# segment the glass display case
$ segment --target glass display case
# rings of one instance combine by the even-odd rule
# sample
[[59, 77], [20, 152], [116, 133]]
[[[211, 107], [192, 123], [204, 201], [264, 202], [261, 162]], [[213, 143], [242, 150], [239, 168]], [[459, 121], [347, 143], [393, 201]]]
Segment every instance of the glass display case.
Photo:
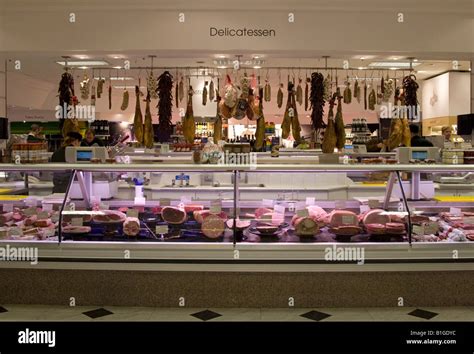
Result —
[[[474, 197], [469, 196], [471, 185], [464, 180], [473, 169], [469, 166], [425, 165], [368, 165], [363, 164], [345, 165], [222, 165], [78, 164], [47, 164], [43, 165], [2, 165], [6, 174], [31, 174], [37, 171], [46, 174], [69, 176], [66, 193], [43, 196], [3, 196], [0, 220], [0, 237], [3, 242], [41, 242], [73, 245], [89, 243], [98, 249], [114, 243], [149, 245], [172, 244], [179, 248], [190, 244], [205, 245], [252, 246], [304, 247], [333, 244], [362, 244], [406, 249], [414, 244], [427, 245], [465, 244], [470, 250], [474, 239]], [[464, 189], [463, 195], [439, 193], [448, 187]]]

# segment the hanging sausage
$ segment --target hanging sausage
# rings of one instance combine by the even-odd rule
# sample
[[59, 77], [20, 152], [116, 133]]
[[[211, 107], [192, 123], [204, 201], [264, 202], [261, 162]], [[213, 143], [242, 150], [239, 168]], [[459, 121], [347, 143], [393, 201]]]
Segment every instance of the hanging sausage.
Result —
[[153, 147], [154, 139], [152, 120], [152, 118], [150, 108], [150, 100], [151, 102], [150, 92], [147, 92], [146, 103], [145, 119], [144, 124], [144, 143], [145, 147], [150, 149]]
[[265, 120], [263, 110], [263, 99], [264, 93], [262, 88], [260, 88], [259, 91], [259, 103], [258, 116], [256, 125], [255, 144], [254, 146], [256, 151], [261, 151], [264, 145], [265, 139]]
[[173, 77], [169, 71], [165, 71], [158, 77], [157, 88], [157, 95], [159, 99], [158, 104], [158, 132], [157, 137], [159, 142], [168, 142], [172, 133], [173, 129], [171, 120], [172, 116], [172, 106], [173, 104], [172, 97]]
[[301, 129], [298, 118], [294, 88], [294, 84], [290, 81], [288, 84], [288, 98], [283, 121], [281, 126], [282, 132], [282, 139], [287, 139], [289, 136], [291, 130], [294, 139], [297, 143], [301, 140], [300, 133]]
[[346, 137], [344, 124], [342, 110], [342, 98], [340, 95], [336, 98], [338, 99], [338, 103], [336, 115], [335, 120], [335, 130], [337, 139], [336, 142], [336, 147], [340, 150], [344, 149]]
[[192, 97], [194, 93], [192, 86], [189, 86], [188, 97], [188, 99], [186, 111], [183, 121], [183, 132], [185, 139], [187, 143], [191, 144], [194, 142], [195, 134], [195, 122], [193, 112]]
[[208, 81], [205, 81], [202, 93], [202, 104], [204, 107], [207, 103], [208, 92], [207, 85], [208, 85]]
[[212, 102], [213, 102], [216, 96], [216, 94], [213, 81], [211, 80], [209, 87], [209, 101]]
[[[220, 113], [220, 106], [221, 105], [217, 104], [217, 109], [216, 116], [214, 124], [213, 140], [216, 145], [219, 141], [223, 140], [223, 126], [222, 117]], [[221, 97], [218, 94], [216, 97], [217, 102], [220, 102]]]
[[140, 91], [139, 86], [135, 86], [136, 100], [136, 106], [133, 125], [135, 138], [139, 145], [142, 145], [144, 140], [144, 135], [143, 118], [140, 105]]
[[296, 100], [300, 106], [303, 102], [303, 92], [301, 84], [303, 79], [299, 78], [299, 83], [296, 92]]
[[325, 127], [323, 120], [324, 108], [325, 102], [324, 98], [325, 92], [325, 87], [324, 83], [325, 81], [324, 76], [320, 73], [314, 72], [311, 76], [311, 89], [310, 98], [312, 110], [311, 116], [312, 126], [314, 130], [318, 130]]
[[277, 95], [277, 104], [278, 108], [281, 108], [283, 103], [283, 85], [284, 84], [280, 83]]
[[309, 84], [311, 81], [311, 79], [310, 78], [306, 78], [305, 87], [305, 96], [304, 100], [305, 104], [304, 105], [305, 111], [307, 111], [309, 107]]
[[122, 99], [121, 110], [124, 111], [128, 108], [129, 100], [129, 93], [127, 89], [124, 89], [123, 95]]
[[109, 79], [108, 96], [108, 100], [109, 110], [113, 109], [112, 108], [112, 89], [111, 80]]
[[337, 94], [335, 93], [329, 102], [328, 122], [324, 134], [322, 145], [322, 153], [333, 153], [337, 143], [337, 136], [336, 132], [334, 115], [333, 110]]
[[271, 100], [271, 87], [267, 76], [267, 79], [264, 81], [266, 82], [264, 90], [264, 97], [266, 102], [270, 102]]
[[184, 97], [184, 86], [183, 77], [182, 75], [179, 83], [178, 88], [179, 101], [182, 102], [182, 101]]

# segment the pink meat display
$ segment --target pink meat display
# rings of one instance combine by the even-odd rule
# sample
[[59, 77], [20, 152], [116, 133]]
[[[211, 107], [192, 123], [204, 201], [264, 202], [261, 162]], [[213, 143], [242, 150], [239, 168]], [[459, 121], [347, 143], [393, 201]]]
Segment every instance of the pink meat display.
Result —
[[[244, 220], [236, 219], [236, 228], [241, 230], [246, 228], [250, 227], [251, 223], [251, 221], [249, 220]], [[227, 220], [226, 224], [229, 229], [232, 229], [234, 220], [232, 219], [228, 219], [230, 220]]]
[[165, 206], [167, 207], [163, 207], [161, 214], [164, 221], [169, 223], [172, 224], [181, 224], [185, 222], [187, 218], [186, 212], [182, 209], [175, 207], [169, 206]]
[[117, 223], [122, 222], [126, 219], [126, 214], [116, 210], [107, 210], [103, 211], [99, 214], [93, 216], [93, 218], [94, 222], [101, 223]]
[[319, 233], [319, 227], [317, 222], [314, 217], [300, 217], [292, 221], [295, 228], [295, 231], [296, 235], [301, 236], [312, 236], [318, 233]]
[[218, 216], [214, 215], [210, 215], [206, 218], [205, 218], [202, 224], [201, 229], [204, 235], [209, 238], [214, 239], [219, 237], [224, 233], [225, 229], [225, 224], [223, 219]]
[[272, 209], [264, 208], [257, 208], [255, 211], [255, 217], [256, 219], [260, 219], [265, 215], [271, 214], [270, 215], [270, 217], [273, 212], [273, 210]]
[[196, 221], [201, 224], [203, 223], [204, 219], [208, 217], [210, 215], [216, 215], [223, 219], [224, 221], [228, 218], [227, 214], [223, 211], [217, 214], [210, 214], [212, 213], [208, 210], [197, 210], [193, 212], [193, 216]]
[[69, 225], [63, 227], [62, 230], [64, 233], [77, 234], [90, 233], [91, 231], [91, 227], [89, 226], [75, 226]]
[[123, 225], [123, 231], [125, 235], [130, 236], [136, 236], [139, 234], [140, 230], [140, 221], [138, 218], [134, 217], [127, 217], [124, 222]]
[[347, 226], [341, 225], [343, 226], [338, 226], [330, 227], [329, 231], [337, 235], [344, 236], [353, 236], [358, 234], [361, 232], [361, 228], [359, 226], [353, 225], [345, 225]]
[[353, 212], [345, 210], [335, 210], [330, 213], [329, 213], [327, 218], [328, 222], [327, 222], [331, 227], [352, 226], [358, 226], [359, 221], [357, 215]]
[[366, 226], [369, 224], [381, 224], [385, 225], [385, 224], [390, 222], [391, 220], [390, 216], [386, 214], [385, 210], [379, 209], [372, 209], [374, 210], [369, 210], [364, 216], [362, 220], [362, 223]]
[[204, 206], [202, 205], [198, 205], [188, 204], [190, 205], [185, 205], [184, 208], [185, 212], [188, 213], [196, 211], [199, 211], [204, 209]]

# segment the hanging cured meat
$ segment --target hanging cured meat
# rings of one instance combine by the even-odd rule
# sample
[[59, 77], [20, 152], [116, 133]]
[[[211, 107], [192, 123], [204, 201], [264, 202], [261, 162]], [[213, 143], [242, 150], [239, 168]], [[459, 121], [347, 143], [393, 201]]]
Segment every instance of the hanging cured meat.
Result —
[[192, 86], [189, 87], [188, 96], [188, 101], [185, 115], [183, 119], [183, 132], [185, 139], [186, 142], [190, 144], [194, 142], [195, 134], [195, 122], [193, 113], [192, 98], [192, 97], [194, 93]]
[[[329, 101], [331, 99], [332, 95], [332, 88], [331, 75], [330, 77], [329, 73], [323, 81], [324, 92], [323, 97], [325, 101]], [[336, 85], [337, 87], [337, 82]], [[337, 81], [337, 78], [336, 79]]]
[[210, 102], [214, 101], [214, 100], [216, 96], [216, 94], [213, 81], [211, 80], [209, 87], [209, 100]]
[[157, 82], [155, 78], [152, 70], [148, 76], [147, 77], [147, 91], [150, 92], [150, 95], [152, 99], [154, 99], [158, 98], [158, 93]]
[[368, 106], [369, 110], [375, 110], [376, 98], [376, 94], [374, 89], [372, 87], [372, 89], [369, 95], [368, 100]]
[[354, 84], [354, 94], [353, 94], [356, 99], [357, 99], [358, 103], [360, 103], [361, 97], [361, 92], [359, 84], [357, 80], [357, 78]]
[[101, 98], [101, 94], [103, 93], [103, 86], [105, 82], [105, 79], [101, 78], [99, 78], [97, 86], [97, 98]]
[[90, 80], [88, 76], [86, 75], [84, 75], [84, 77], [82, 81], [80, 83], [80, 87], [81, 97], [83, 100], [87, 100], [89, 98], [90, 90]]
[[61, 111], [60, 120], [60, 128], [64, 128], [63, 127], [65, 120], [68, 116], [68, 111], [67, 106], [72, 105], [73, 103], [73, 97], [75, 96], [74, 91], [74, 79], [72, 75], [68, 72], [64, 72], [61, 77], [58, 90], [59, 102], [60, 107]]
[[157, 88], [157, 92], [159, 100], [158, 105], [158, 132], [157, 137], [159, 142], [168, 142], [172, 133], [173, 129], [171, 120], [172, 116], [172, 108], [173, 102], [172, 97], [173, 77], [169, 71], [164, 71], [158, 78]]
[[417, 83], [415, 75], [410, 75], [403, 78], [403, 93], [404, 105], [411, 107], [410, 113], [411, 111], [414, 117], [408, 117], [412, 119], [417, 115], [418, 106], [417, 93], [419, 86]]
[[384, 102], [388, 102], [393, 94], [394, 92], [394, 90], [393, 85], [394, 87], [393, 81], [392, 79], [388, 79], [388, 76], [386, 80], [385, 79], [382, 85], [382, 92], [383, 96], [382, 99]]
[[410, 132], [408, 119], [404, 118], [393, 118], [391, 124], [389, 133], [388, 146], [389, 150], [393, 150], [393, 149], [398, 147], [402, 144], [407, 147], [411, 145], [411, 136]]
[[345, 104], [350, 104], [352, 100], [352, 92], [351, 90], [349, 81], [347, 79], [346, 87], [343, 94], [343, 100]]
[[178, 87], [179, 102], [183, 102], [182, 101], [184, 97], [184, 86], [183, 77], [181, 77]]
[[[213, 140], [216, 145], [220, 139], [221, 141], [223, 136], [222, 117], [220, 113], [220, 106], [219, 104], [215, 105], [217, 106], [216, 119], [214, 125]], [[218, 102], [220, 102], [220, 98], [218, 95], [216, 98]]]
[[248, 119], [253, 120], [254, 120], [254, 116], [255, 100], [254, 93], [252, 88], [249, 88], [248, 105], [246, 111], [246, 115]]
[[147, 92], [146, 105], [145, 115], [144, 128], [144, 143], [145, 147], [150, 149], [153, 147], [154, 139], [152, 120], [151, 112], [150, 109], [150, 105], [151, 97], [149, 92]]
[[238, 98], [238, 94], [237, 90], [232, 81], [229, 75], [226, 75], [226, 80], [227, 82], [225, 88], [224, 98], [221, 103], [221, 107], [220, 111], [223, 117], [228, 118], [232, 118], [232, 113], [237, 103]]
[[179, 85], [177, 81], [176, 81], [174, 85], [175, 87], [175, 104], [176, 108], [179, 108]]
[[336, 95], [335, 93], [329, 102], [328, 122], [324, 135], [322, 145], [322, 149], [323, 153], [333, 153], [337, 143], [337, 139], [333, 109], [335, 105]]
[[281, 108], [283, 104], [283, 85], [281, 82], [279, 88], [277, 95], [277, 104], [278, 108]]
[[307, 111], [309, 107], [309, 84], [311, 81], [311, 79], [310, 78], [306, 78], [305, 88], [305, 92], [304, 105], [305, 111]]
[[140, 105], [140, 91], [139, 86], [135, 86], [136, 100], [136, 106], [133, 125], [135, 138], [137, 142], [141, 145], [144, 141], [144, 135], [143, 118]]
[[129, 94], [128, 90], [125, 89], [123, 93], [121, 108], [122, 111], [126, 110], [128, 108], [129, 100]]
[[241, 80], [241, 94], [238, 100], [234, 110], [233, 117], [238, 120], [242, 119], [246, 116], [248, 108], [249, 108], [249, 102], [248, 102], [250, 87], [250, 81], [248, 77], [244, 76]]
[[300, 77], [299, 82], [296, 92], [296, 100], [300, 106], [303, 102], [303, 92], [301, 84], [302, 83], [302, 79]]
[[346, 137], [343, 118], [342, 109], [342, 97], [338, 95], [338, 103], [336, 115], [335, 120], [335, 128], [337, 139], [336, 143], [336, 147], [340, 150], [344, 149]]
[[112, 87], [111, 82], [109, 79], [108, 95], [108, 102], [109, 110], [113, 109], [112, 108]]
[[259, 90], [259, 99], [257, 123], [255, 138], [255, 144], [254, 146], [256, 151], [260, 151], [262, 150], [265, 139], [265, 120], [263, 110], [263, 90], [261, 87]]
[[288, 98], [284, 118], [281, 126], [282, 130], [282, 138], [287, 139], [291, 130], [294, 140], [298, 143], [301, 139], [300, 134], [301, 128], [299, 123], [296, 105], [295, 94], [294, 89], [294, 85], [291, 81], [288, 84]]
[[[264, 81], [267, 83], [265, 84], [264, 93], [264, 97], [266, 102], [270, 102], [271, 100], [271, 87], [269, 83], [269, 81], [268, 79]], [[262, 97], [261, 95], [260, 97]]]
[[364, 86], [364, 110], [367, 110], [367, 88], [368, 90], [367, 85], [367, 84], [365, 81]]
[[202, 93], [202, 104], [204, 107], [207, 103], [208, 91], [207, 87], [208, 83], [206, 80], [204, 86]]
[[310, 98], [312, 110], [311, 116], [312, 126], [314, 130], [318, 130], [325, 127], [323, 120], [324, 109], [325, 101], [324, 96], [325, 92], [324, 77], [321, 73], [314, 72], [311, 76], [311, 89]]

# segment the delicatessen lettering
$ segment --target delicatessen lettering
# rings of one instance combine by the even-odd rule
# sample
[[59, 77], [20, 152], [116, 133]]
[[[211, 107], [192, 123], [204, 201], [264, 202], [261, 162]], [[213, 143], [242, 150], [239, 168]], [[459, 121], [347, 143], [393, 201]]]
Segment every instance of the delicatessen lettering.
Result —
[[217, 36], [222, 37], [276, 37], [276, 31], [273, 29], [248, 29], [244, 27], [239, 29], [229, 28], [220, 29], [215, 27], [210, 27], [210, 36], [213, 37]]

